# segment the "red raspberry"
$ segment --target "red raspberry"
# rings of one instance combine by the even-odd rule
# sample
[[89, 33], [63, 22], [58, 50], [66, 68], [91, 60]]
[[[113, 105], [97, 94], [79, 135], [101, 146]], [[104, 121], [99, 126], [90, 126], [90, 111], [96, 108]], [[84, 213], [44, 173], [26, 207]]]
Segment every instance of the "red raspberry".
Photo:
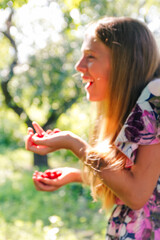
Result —
[[35, 171], [34, 176], [37, 180], [40, 180], [39, 177], [43, 178], [54, 179], [59, 178], [57, 177], [61, 176], [62, 172], [60, 171], [56, 171], [46, 170], [45, 172], [41, 172]]
[[53, 131], [53, 133], [57, 133], [61, 132], [61, 130], [57, 128], [56, 127]]

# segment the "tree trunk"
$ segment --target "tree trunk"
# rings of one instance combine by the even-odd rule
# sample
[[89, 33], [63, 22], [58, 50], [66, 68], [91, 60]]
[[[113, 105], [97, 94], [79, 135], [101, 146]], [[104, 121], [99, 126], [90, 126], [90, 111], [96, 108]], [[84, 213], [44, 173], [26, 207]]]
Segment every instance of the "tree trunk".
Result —
[[48, 162], [48, 156], [46, 155], [42, 156], [35, 153], [34, 154], [34, 166], [44, 166], [49, 167]]

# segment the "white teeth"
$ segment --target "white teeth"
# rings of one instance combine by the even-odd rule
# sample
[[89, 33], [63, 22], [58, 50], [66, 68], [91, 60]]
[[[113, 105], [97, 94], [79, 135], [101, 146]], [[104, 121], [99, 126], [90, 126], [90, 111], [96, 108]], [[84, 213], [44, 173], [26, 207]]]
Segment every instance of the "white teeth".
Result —
[[91, 86], [93, 82], [89, 81], [91, 82], [87, 82], [85, 86], [85, 89], [87, 89]]
[[84, 80], [83, 78], [82, 83], [92, 83], [94, 81], [88, 80]]

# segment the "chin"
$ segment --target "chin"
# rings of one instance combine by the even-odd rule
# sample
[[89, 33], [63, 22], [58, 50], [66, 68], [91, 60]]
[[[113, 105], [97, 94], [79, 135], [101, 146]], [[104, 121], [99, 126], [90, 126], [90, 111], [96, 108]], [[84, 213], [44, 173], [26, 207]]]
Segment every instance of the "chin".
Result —
[[106, 97], [98, 96], [94, 96], [90, 94], [87, 92], [87, 96], [86, 97], [88, 101], [95, 102], [99, 102], [104, 100], [105, 98]]
[[104, 100], [101, 98], [97, 98], [93, 97], [95, 98], [88, 96], [87, 95], [87, 100], [93, 102], [99, 102]]

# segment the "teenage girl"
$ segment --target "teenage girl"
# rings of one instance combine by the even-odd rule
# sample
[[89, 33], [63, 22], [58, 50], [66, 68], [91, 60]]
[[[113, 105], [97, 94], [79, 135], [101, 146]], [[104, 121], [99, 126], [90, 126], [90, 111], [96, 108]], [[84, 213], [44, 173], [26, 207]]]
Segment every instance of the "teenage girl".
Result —
[[[96, 109], [97, 113], [95, 121], [95, 128], [89, 144], [73, 133], [68, 131], [63, 131], [52, 135], [52, 131], [46, 132], [36, 123], [33, 124], [37, 134], [34, 134], [32, 127], [28, 129], [28, 136], [26, 142], [26, 149], [42, 155], [54, 151], [61, 149], [70, 149], [83, 163], [83, 167], [82, 171], [72, 168], [61, 168], [62, 174], [60, 177], [54, 180], [43, 178], [38, 181], [33, 176], [35, 186], [37, 190], [46, 191], [53, 191], [71, 182], [85, 182], [91, 186], [92, 194], [94, 198], [100, 198], [105, 209], [113, 209], [107, 228], [106, 239], [135, 239], [139, 240], [160, 239], [160, 55], [154, 38], [152, 34], [145, 24], [137, 20], [123, 17], [118, 18], [114, 17], [112, 18], [104, 18], [89, 25], [87, 29], [82, 47], [82, 56], [76, 66], [77, 71], [81, 73], [81, 77], [86, 84], [85, 88], [88, 100], [96, 102]], [[43, 133], [43, 137], [38, 136]]]

